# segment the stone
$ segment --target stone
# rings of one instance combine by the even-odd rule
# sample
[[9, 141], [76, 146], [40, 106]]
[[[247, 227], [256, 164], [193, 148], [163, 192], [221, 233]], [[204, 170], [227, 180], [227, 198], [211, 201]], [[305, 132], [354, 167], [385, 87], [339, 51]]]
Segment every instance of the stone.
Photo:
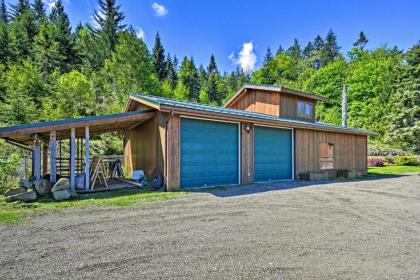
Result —
[[62, 179], [59, 179], [53, 187], [52, 186], [51, 192], [54, 192], [52, 193], [62, 190], [69, 190], [70, 188], [70, 183], [69, 179], [65, 178], [60, 178]]
[[16, 194], [8, 197], [7, 196], [5, 200], [8, 202], [16, 201], [29, 202], [35, 201], [37, 198], [37, 193], [34, 191], [27, 191], [27, 192]]
[[38, 194], [38, 195], [43, 196], [47, 196], [51, 191], [51, 183], [48, 181], [44, 179], [40, 179], [40, 180], [33, 181], [34, 189]]
[[313, 181], [320, 181], [327, 180], [329, 179], [329, 175], [328, 172], [311, 172], [310, 175], [310, 180]]
[[69, 192], [70, 194], [70, 198], [77, 198], [78, 197], [78, 193], [75, 191], [70, 190]]
[[53, 196], [55, 200], [60, 201], [66, 200], [70, 198], [71, 196], [70, 191], [66, 190], [60, 190], [53, 192]]
[[22, 193], [27, 191], [27, 189], [23, 187], [15, 187], [17, 188], [8, 189], [4, 194], [5, 198], [6, 197]]
[[33, 188], [32, 187], [32, 182], [29, 180], [24, 179], [20, 179], [19, 181], [19, 185], [24, 188], [29, 189]]

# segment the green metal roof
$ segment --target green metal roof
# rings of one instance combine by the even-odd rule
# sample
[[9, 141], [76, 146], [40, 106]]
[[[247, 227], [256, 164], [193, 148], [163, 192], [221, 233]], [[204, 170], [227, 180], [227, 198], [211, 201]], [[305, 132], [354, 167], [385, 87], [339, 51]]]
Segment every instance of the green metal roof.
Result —
[[130, 96], [146, 102], [154, 104], [157, 106], [165, 105], [174, 107], [182, 109], [190, 109], [197, 110], [205, 112], [216, 113], [226, 115], [241, 117], [245, 117], [252, 118], [260, 120], [265, 120], [282, 123], [301, 125], [317, 128], [331, 129], [340, 130], [344, 132], [350, 132], [358, 134], [365, 134], [374, 135], [374, 133], [366, 130], [344, 127], [329, 124], [318, 122], [309, 122], [297, 120], [288, 119], [260, 113], [251, 112], [229, 108], [225, 108], [217, 106], [210, 105], [184, 101], [180, 101], [172, 99], [150, 95], [140, 94], [131, 94]]

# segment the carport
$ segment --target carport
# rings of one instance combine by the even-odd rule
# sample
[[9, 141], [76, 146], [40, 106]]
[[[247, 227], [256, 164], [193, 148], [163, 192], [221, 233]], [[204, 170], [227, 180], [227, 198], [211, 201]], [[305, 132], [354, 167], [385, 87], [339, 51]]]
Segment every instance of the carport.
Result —
[[[9, 143], [21, 148], [32, 152], [32, 174], [35, 179], [39, 179], [49, 172], [49, 180], [54, 184], [57, 179], [57, 148], [61, 152], [61, 140], [69, 140], [70, 153], [69, 175], [71, 188], [75, 189], [76, 168], [80, 171], [84, 171], [85, 175], [85, 190], [89, 191], [91, 182], [89, 177], [90, 171], [91, 156], [90, 145], [90, 137], [93, 136], [111, 132], [125, 132], [152, 118], [155, 114], [155, 110], [148, 110], [144, 111], [134, 111], [116, 114], [69, 119], [12, 126], [8, 127], [0, 128], [0, 138], [4, 139]], [[56, 147], [58, 142], [60, 147]]]

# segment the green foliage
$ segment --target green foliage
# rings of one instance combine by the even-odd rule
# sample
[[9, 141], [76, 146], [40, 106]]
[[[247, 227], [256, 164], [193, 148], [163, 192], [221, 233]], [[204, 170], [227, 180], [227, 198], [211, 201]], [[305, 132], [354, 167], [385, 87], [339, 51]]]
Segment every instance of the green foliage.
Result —
[[15, 183], [15, 180], [12, 180], [13, 176], [21, 161], [21, 156], [17, 153], [15, 153], [6, 158], [1, 158], [0, 161], [0, 194], [3, 194], [5, 190], [7, 190], [11, 185], [11, 184]]
[[395, 156], [394, 162], [396, 165], [411, 166], [415, 166], [420, 164], [416, 156], [397, 156], [396, 158]]
[[166, 78], [168, 74], [168, 70], [166, 64], [165, 55], [165, 51], [160, 38], [159, 33], [157, 33], [155, 39], [155, 44], [153, 48], [152, 55], [152, 60], [155, 74], [160, 81], [162, 81]]

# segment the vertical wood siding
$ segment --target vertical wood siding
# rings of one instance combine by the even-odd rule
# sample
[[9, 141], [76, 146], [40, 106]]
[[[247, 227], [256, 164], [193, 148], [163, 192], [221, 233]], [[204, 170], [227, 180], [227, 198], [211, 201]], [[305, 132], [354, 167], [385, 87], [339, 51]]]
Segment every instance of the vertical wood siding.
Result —
[[167, 166], [168, 170], [167, 175], [167, 184], [168, 190], [172, 190], [179, 189], [180, 183], [180, 142], [179, 140], [180, 136], [179, 132], [180, 124], [180, 115], [173, 115], [168, 124], [168, 144], [167, 151], [168, 155], [167, 160]]
[[[252, 123], [242, 123], [241, 126], [241, 184], [250, 184], [254, 182], [254, 138], [253, 127]], [[249, 133], [246, 130], [246, 126], [250, 126], [251, 129]]]
[[320, 152], [319, 143], [334, 143], [334, 161], [335, 169], [353, 169], [359, 171], [363, 174], [367, 174], [367, 137], [362, 135], [357, 135], [331, 132], [327, 132], [303, 129], [295, 129], [295, 170], [296, 178], [300, 173], [307, 172], [316, 172], [320, 171]]
[[[280, 97], [280, 112], [279, 116], [283, 118], [291, 119], [295, 119], [314, 122], [315, 118], [316, 102], [310, 99], [307, 99], [296, 97], [292, 95], [285, 94], [281, 94]], [[302, 101], [313, 104], [312, 105], [312, 116], [310, 119], [298, 117], [297, 112], [297, 103], [298, 101]]]

